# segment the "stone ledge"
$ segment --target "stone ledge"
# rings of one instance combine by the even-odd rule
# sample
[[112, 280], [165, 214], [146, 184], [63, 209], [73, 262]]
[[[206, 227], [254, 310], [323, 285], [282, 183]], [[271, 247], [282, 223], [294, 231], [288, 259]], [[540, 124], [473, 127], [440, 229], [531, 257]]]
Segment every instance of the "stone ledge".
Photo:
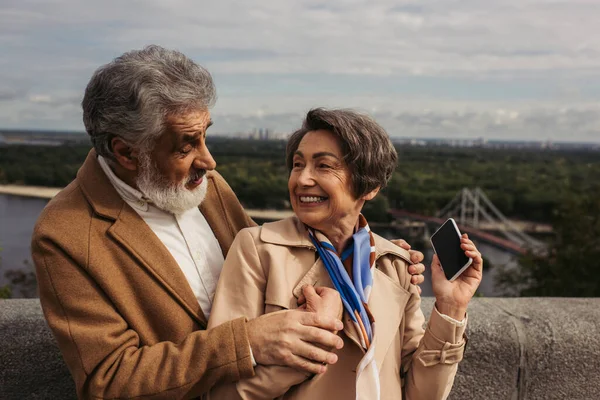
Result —
[[[600, 298], [573, 299], [569, 298], [477, 298], [472, 301], [469, 313], [469, 342], [464, 360], [461, 364], [450, 399], [528, 399], [535, 400], [566, 399], [600, 399]], [[0, 300], [0, 399], [75, 399], [74, 386], [53, 338], [44, 320], [38, 299], [24, 300]], [[423, 308], [428, 315], [433, 304], [433, 298], [423, 298]]]

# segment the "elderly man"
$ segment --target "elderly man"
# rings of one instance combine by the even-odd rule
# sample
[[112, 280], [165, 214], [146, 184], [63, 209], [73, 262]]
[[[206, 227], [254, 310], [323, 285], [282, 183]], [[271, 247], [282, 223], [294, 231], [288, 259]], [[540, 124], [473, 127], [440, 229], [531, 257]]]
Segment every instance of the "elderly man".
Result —
[[[342, 329], [341, 321], [318, 312], [287, 311], [265, 315], [250, 321], [240, 318], [206, 331], [216, 285], [226, 255], [236, 233], [243, 228], [254, 225], [223, 178], [214, 171], [216, 164], [205, 144], [206, 131], [212, 123], [209, 110], [216, 98], [211, 74], [180, 53], [154, 46], [124, 54], [96, 71], [87, 87], [82, 104], [84, 124], [94, 146], [74, 180], [49, 203], [38, 220], [32, 240], [32, 250], [37, 272], [40, 298], [44, 313], [74, 379], [79, 398], [106, 398], [167, 399], [199, 397], [214, 385], [253, 376], [255, 364], [286, 365], [308, 373], [319, 373], [338, 359], [334, 353], [323, 349], [341, 348], [342, 340], [331, 332]], [[340, 301], [335, 292], [305, 288], [305, 297], [318, 296], [325, 302]], [[415, 284], [421, 281], [422, 264], [413, 266]], [[423, 254], [414, 253], [419, 262]]]

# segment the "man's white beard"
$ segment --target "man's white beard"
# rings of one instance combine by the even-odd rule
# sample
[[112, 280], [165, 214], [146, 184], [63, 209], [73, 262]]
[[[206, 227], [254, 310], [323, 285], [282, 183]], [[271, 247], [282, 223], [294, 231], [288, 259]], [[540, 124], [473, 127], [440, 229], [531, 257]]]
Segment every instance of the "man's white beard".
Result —
[[158, 208], [177, 215], [198, 206], [204, 200], [207, 190], [207, 181], [205, 176], [199, 186], [192, 190], [187, 189], [185, 186], [190, 177], [186, 177], [177, 184], [170, 183], [160, 172], [154, 163], [148, 155], [144, 154], [139, 157], [140, 163], [140, 173], [136, 180], [138, 188], [148, 200], [149, 200]]

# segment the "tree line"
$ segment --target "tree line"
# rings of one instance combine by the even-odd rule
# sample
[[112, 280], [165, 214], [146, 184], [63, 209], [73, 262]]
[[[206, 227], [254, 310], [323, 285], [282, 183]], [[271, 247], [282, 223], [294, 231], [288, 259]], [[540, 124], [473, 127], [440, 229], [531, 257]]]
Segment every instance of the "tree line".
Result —
[[[399, 208], [418, 213], [432, 215], [450, 201], [462, 187], [481, 187], [495, 205], [508, 217], [553, 224], [554, 236], [549, 239], [548, 250], [545, 254], [527, 254], [521, 258], [517, 269], [504, 269], [499, 272], [498, 284], [506, 295], [595, 297], [600, 295], [600, 152], [584, 151], [551, 151], [469, 148], [398, 146], [399, 164], [387, 188], [364, 208], [368, 221], [387, 221], [389, 208]], [[246, 208], [289, 208], [284, 142], [210, 138], [208, 145], [218, 164], [217, 169], [230, 184]], [[58, 187], [64, 186], [72, 180], [89, 151], [90, 146], [68, 145], [59, 147], [18, 146], [0, 147], [0, 183]], [[9, 276], [14, 283], [33, 280], [29, 275]], [[0, 291], [0, 298], [10, 296], [10, 287], [2, 287]]]
[[[397, 146], [399, 164], [388, 186], [368, 208], [376, 219], [385, 219], [385, 208], [390, 207], [428, 215], [433, 215], [451, 200], [462, 187], [481, 187], [494, 204], [506, 215], [512, 218], [542, 222], [551, 221], [566, 192], [575, 189], [584, 193], [593, 188], [600, 174], [600, 152], [582, 151], [550, 151], [474, 148]], [[208, 140], [208, 145], [218, 164], [217, 169], [230, 184], [242, 203], [249, 208], [288, 209], [289, 205], [287, 189], [287, 171], [285, 165], [285, 142], [247, 140], [213, 137]], [[91, 147], [77, 144], [57, 147], [21, 146], [0, 147], [0, 184], [10, 183], [39, 186], [62, 187], [71, 182]]]

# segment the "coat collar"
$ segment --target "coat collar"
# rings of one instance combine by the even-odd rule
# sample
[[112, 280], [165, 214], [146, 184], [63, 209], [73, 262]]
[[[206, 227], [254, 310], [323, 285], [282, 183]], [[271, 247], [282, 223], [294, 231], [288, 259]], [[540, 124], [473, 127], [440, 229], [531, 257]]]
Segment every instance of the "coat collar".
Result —
[[[373, 289], [368, 304], [375, 319], [376, 339], [376, 346], [375, 359], [380, 371], [387, 351], [398, 331], [410, 293], [392, 278], [375, 268], [373, 274]], [[260, 237], [263, 242], [290, 247], [306, 248], [315, 251], [315, 247], [308, 237], [305, 226], [294, 216], [280, 221], [264, 224], [261, 230]], [[301, 294], [302, 287], [308, 284], [320, 286], [333, 287], [333, 284], [321, 260], [317, 259], [293, 289], [293, 295], [297, 297]], [[386, 255], [394, 255], [409, 263], [409, 253], [403, 249], [374, 233], [376, 260]], [[359, 339], [348, 314], [344, 311], [344, 332], [348, 338], [361, 348]]]
[[[307, 247], [312, 249], [316, 249], [308, 236], [305, 226], [295, 215], [282, 220], [270, 223], [263, 224], [261, 231], [260, 238], [263, 242], [290, 247]], [[376, 250], [376, 259], [387, 254], [391, 254], [403, 259], [410, 264], [410, 256], [407, 251], [397, 246], [373, 232]]]
[[109, 219], [116, 220], [119, 216], [123, 207], [126, 203], [118, 194], [106, 175], [102, 170], [97, 160], [97, 153], [92, 149], [77, 174], [77, 180], [84, 195], [94, 211], [98, 215]]
[[[98, 163], [96, 151], [91, 150], [77, 174], [77, 179], [83, 193], [96, 215], [114, 221], [106, 233], [117, 242], [144, 268], [161, 283], [168, 294], [174, 297], [187, 312], [202, 326], [206, 326], [207, 321], [196, 298], [179, 266], [165, 246], [138, 214], [120, 196]], [[213, 188], [209, 180], [209, 191]]]

